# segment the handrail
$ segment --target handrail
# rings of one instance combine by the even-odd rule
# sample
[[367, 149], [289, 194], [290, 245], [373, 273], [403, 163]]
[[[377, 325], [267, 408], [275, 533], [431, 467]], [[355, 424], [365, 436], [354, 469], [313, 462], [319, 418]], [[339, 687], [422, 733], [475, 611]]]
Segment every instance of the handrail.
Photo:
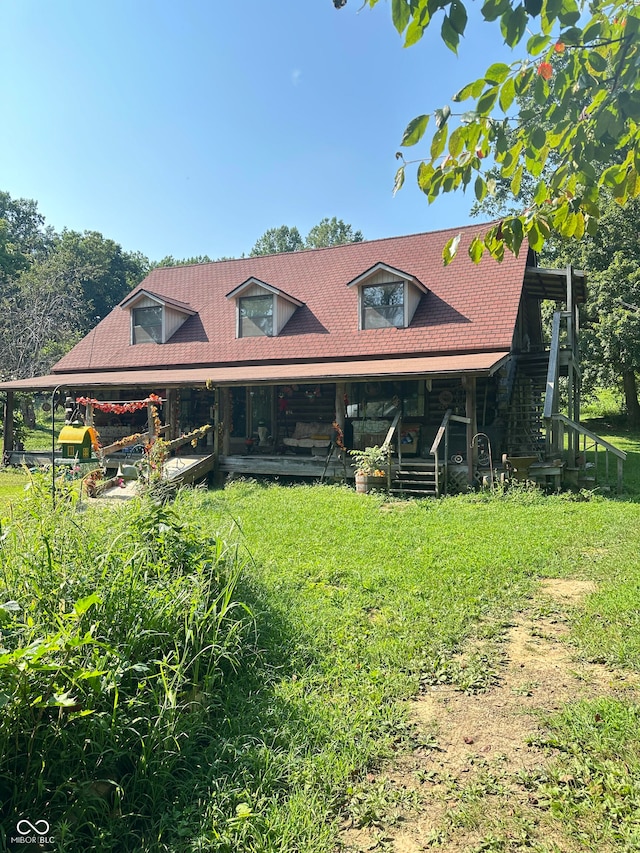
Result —
[[448, 432], [449, 422], [453, 421], [461, 423], [470, 424], [471, 420], [470, 418], [453, 414], [452, 409], [447, 409], [430, 449], [430, 454], [434, 456], [434, 463], [435, 485], [436, 496], [439, 496], [440, 483], [438, 450], [443, 437], [445, 438], [444, 477], [444, 486], [446, 491], [448, 476]]
[[393, 435], [400, 420], [401, 416], [401, 410], [398, 410], [391, 425], [388, 430], [386, 437], [382, 445], [381, 449], [386, 450], [389, 446], [393, 437]]
[[553, 316], [552, 331], [550, 346], [543, 416], [546, 420], [553, 416], [554, 412], [559, 374], [560, 332], [560, 328], [562, 312], [556, 311]]
[[572, 420], [566, 416], [560, 413], [552, 414], [552, 419], [560, 422], [573, 429], [587, 438], [601, 446], [609, 452], [623, 461], [627, 459], [627, 453], [621, 450], [600, 437], [582, 425]]
[[[386, 436], [380, 450], [387, 452], [387, 485], [389, 492], [391, 488], [391, 455], [389, 447], [394, 434], [401, 419], [402, 412], [399, 408], [389, 428]], [[401, 457], [400, 444], [399, 446], [398, 453], [399, 461], [399, 465], [401, 468]]]
[[452, 409], [447, 409], [443, 417], [442, 423], [437, 432], [430, 450], [430, 455], [436, 455], [443, 436], [447, 427], [452, 414]]

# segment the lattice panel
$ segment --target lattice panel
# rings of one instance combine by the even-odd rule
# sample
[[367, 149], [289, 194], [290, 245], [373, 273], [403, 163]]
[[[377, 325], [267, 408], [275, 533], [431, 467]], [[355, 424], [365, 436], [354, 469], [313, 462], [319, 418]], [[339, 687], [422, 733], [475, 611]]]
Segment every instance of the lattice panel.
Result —
[[449, 465], [448, 472], [448, 494], [458, 494], [467, 493], [469, 484], [468, 481], [468, 467], [465, 465]]

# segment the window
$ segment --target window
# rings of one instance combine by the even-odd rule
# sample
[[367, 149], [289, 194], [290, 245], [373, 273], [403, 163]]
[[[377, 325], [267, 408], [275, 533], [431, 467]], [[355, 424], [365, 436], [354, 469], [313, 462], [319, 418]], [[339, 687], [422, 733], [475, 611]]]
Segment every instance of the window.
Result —
[[273, 335], [273, 295], [243, 297], [239, 298], [239, 337], [259, 336], [264, 335], [269, 336]]
[[387, 327], [404, 327], [404, 282], [389, 284], [362, 286], [362, 329], [373, 329]]
[[162, 335], [163, 305], [154, 305], [154, 306], [135, 308], [133, 310], [133, 343], [162, 343]]

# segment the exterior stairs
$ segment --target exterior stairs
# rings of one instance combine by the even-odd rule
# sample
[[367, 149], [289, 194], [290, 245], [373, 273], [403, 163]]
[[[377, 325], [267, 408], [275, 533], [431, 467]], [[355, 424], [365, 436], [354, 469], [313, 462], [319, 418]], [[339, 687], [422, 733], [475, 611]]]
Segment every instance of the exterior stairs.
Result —
[[[403, 459], [400, 467], [395, 470], [389, 492], [398, 496], [427, 497], [437, 497], [435, 466], [434, 461], [421, 459], [417, 460], [407, 460]], [[443, 466], [440, 465], [440, 483], [442, 488]]]

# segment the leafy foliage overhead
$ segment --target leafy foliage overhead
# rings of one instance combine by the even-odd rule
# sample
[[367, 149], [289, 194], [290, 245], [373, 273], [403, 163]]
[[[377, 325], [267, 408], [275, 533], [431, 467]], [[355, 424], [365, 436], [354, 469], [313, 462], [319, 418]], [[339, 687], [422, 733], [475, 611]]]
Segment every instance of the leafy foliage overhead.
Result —
[[[486, 252], [500, 261], [506, 248], [517, 254], [526, 235], [531, 248], [539, 250], [553, 228], [565, 239], [596, 234], [603, 197], [612, 195], [619, 204], [640, 194], [640, 5], [634, 0], [517, 0], [484, 0], [481, 11], [484, 21], [499, 26], [505, 45], [524, 48], [524, 57], [509, 64], [494, 63], [478, 78], [453, 95], [451, 103], [412, 119], [405, 131], [400, 145], [406, 149], [421, 142], [431, 124], [432, 133], [427, 156], [408, 162], [401, 151], [396, 156], [401, 162], [395, 177], [395, 192], [403, 186], [407, 163], [417, 162], [417, 182], [431, 204], [440, 194], [470, 187], [480, 201], [493, 188], [482, 167], [491, 157], [517, 197], [523, 176], [530, 173], [536, 180], [532, 204], [524, 212], [506, 217], [471, 244], [469, 252], [475, 262]], [[407, 47], [417, 44], [429, 26], [439, 26], [442, 40], [456, 54], [469, 20], [464, 0], [391, 0], [392, 21]], [[517, 97], [531, 95], [536, 109], [512, 110]], [[452, 261], [457, 246], [448, 243], [443, 253], [445, 263]], [[565, 61], [556, 69], [553, 59], [561, 53]], [[547, 164], [553, 164], [548, 178], [541, 175]], [[546, 122], [537, 122], [541, 109]], [[366, 0], [372, 8], [379, 0]]]

